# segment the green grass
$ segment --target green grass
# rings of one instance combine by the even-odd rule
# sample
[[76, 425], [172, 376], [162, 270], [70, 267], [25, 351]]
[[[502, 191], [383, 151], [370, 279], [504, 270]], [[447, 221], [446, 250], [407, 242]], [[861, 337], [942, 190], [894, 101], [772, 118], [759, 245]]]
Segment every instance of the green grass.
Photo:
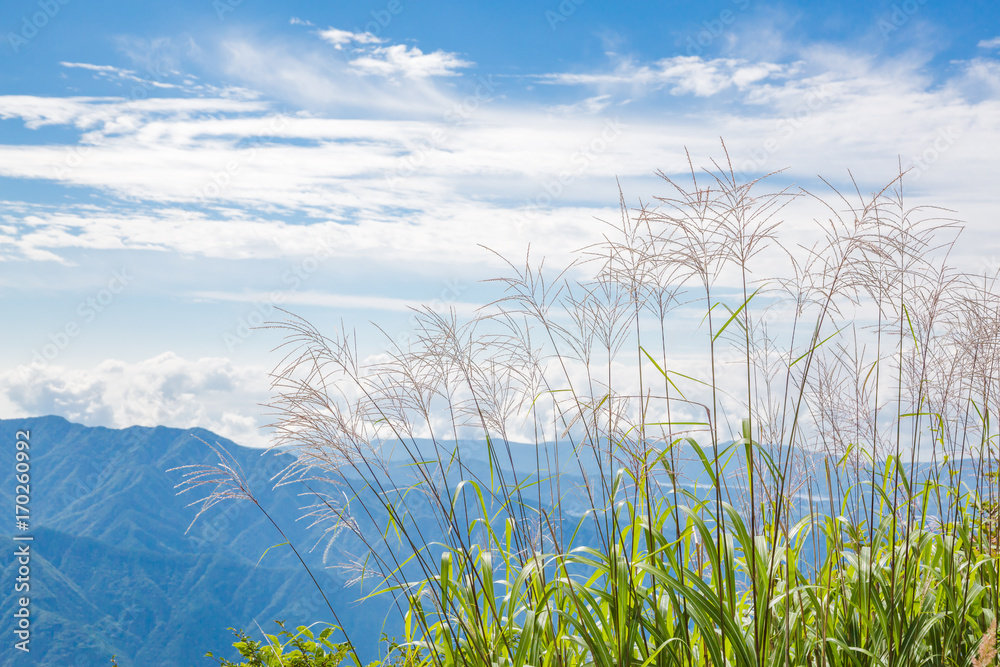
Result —
[[[621, 206], [621, 220], [606, 224], [605, 242], [582, 249], [577, 263], [557, 275], [527, 260], [496, 280], [504, 295], [470, 323], [427, 309], [411, 345], [376, 359], [360, 359], [352, 335], [328, 336], [295, 316], [273, 326], [284, 333], [287, 356], [274, 374], [275, 443], [295, 450], [299, 461], [278, 483], [303, 485], [316, 499], [310, 514], [341, 540], [363, 548], [354, 565], [368, 592], [402, 615], [406, 628], [386, 660], [411, 665], [600, 666], [995, 666], [996, 613], [1000, 605], [996, 417], [1000, 410], [1000, 301], [994, 276], [972, 276], [949, 265], [959, 227], [934, 211], [904, 207], [903, 175], [871, 196], [764, 191], [766, 180], [738, 183], [727, 165], [715, 165], [683, 185], [663, 176], [669, 194], [634, 208]], [[810, 245], [783, 245], [786, 212], [807, 201], [824, 210]], [[213, 479], [219, 490], [205, 500], [250, 496], [237, 471], [221, 466]], [[459, 438], [486, 441], [487, 473], [463, 461]], [[536, 445], [538, 468], [530, 475], [514, 465], [514, 444], [528, 440]], [[403, 469], [385, 457], [389, 445], [405, 452], [411, 464]], [[566, 511], [572, 497], [591, 507], [582, 517]]]

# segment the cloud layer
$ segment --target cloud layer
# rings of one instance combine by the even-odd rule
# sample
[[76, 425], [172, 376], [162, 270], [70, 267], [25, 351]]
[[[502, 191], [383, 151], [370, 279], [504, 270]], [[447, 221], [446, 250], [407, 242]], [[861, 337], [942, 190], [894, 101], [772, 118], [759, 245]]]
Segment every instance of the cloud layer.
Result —
[[170, 352], [134, 364], [110, 359], [84, 370], [53, 366], [40, 370], [25, 366], [0, 375], [0, 387], [16, 414], [6, 416], [31, 416], [55, 414], [79, 423], [123, 428], [133, 425], [152, 426], [161, 425], [185, 428], [201, 426], [244, 445], [261, 446], [268, 442], [259, 427], [263, 424], [258, 403], [268, 400], [267, 371], [262, 367], [238, 366], [226, 358], [184, 359]]
[[[685, 147], [701, 163], [720, 154], [718, 136], [724, 137], [735, 167], [749, 177], [791, 165], [787, 178], [843, 177], [848, 168], [871, 188], [887, 181], [897, 156], [911, 169], [916, 195], [933, 192], [945, 205], [984, 196], [1000, 132], [993, 120], [1000, 112], [1000, 65], [988, 56], [957, 64], [952, 77], [940, 83], [902, 60], [876, 65], [862, 57], [827, 50], [787, 64], [681, 56], [648, 63], [619, 62], [606, 72], [544, 74], [536, 78], [579, 97], [571, 105], [532, 104], [516, 79], [467, 76], [465, 94], [425, 80], [470, 65], [451, 54], [402, 45], [379, 46], [368, 34], [321, 30], [322, 39], [349, 50], [337, 75], [317, 68], [309, 57], [284, 54], [295, 63], [267, 69], [299, 88], [338, 90], [352, 76], [381, 91], [368, 99], [368, 119], [354, 118], [307, 104], [297, 110], [266, 99], [282, 89], [264, 75], [260, 92], [233, 87], [226, 94], [145, 98], [0, 96], [0, 118], [19, 121], [31, 132], [70, 127], [81, 133], [78, 143], [41, 142], [0, 145], [0, 176], [96, 190], [113, 198], [111, 203], [71, 211], [24, 204], [2, 214], [10, 233], [4, 245], [5, 256], [52, 257], [65, 248], [150, 248], [236, 257], [307, 247], [316, 236], [334, 236], [345, 253], [394, 253], [393, 242], [430, 260], [481, 243], [507, 250], [529, 224], [533, 242], [545, 251], [557, 249], [614, 206], [614, 178], [641, 182], [658, 169], [675, 174], [686, 170]], [[226, 42], [245, 68], [271, 53], [247, 42]], [[677, 114], [658, 114], [652, 101], [660, 88], [670, 98], [686, 98]], [[399, 102], [384, 99], [394, 93], [402, 100], [418, 100], [409, 118], [396, 117]], [[66, 63], [100, 75], [122, 73], [108, 66]], [[725, 106], [682, 106], [724, 97]], [[580, 218], [576, 224], [561, 223], [570, 212]]]
[[[436, 275], [459, 268], [488, 277], [501, 262], [482, 245], [508, 257], [546, 256], [559, 265], [571, 251], [601, 237], [599, 219], [615, 219], [620, 182], [629, 205], [664, 192], [654, 170], [670, 175], [688, 172], [688, 150], [696, 167], [726, 158], [718, 138], [723, 137], [734, 169], [746, 179], [789, 166], [775, 181], [817, 185], [817, 173], [850, 190], [852, 176], [864, 193], [884, 186], [903, 165], [910, 201], [958, 208], [983, 256], [1000, 252], [992, 232], [1000, 198], [994, 184], [1000, 135], [1000, 64], [997, 39], [983, 40], [975, 56], [931, 72], [928, 53], [877, 59], [840, 46], [811, 45], [779, 58], [676, 56], [644, 60], [611, 54], [598, 66], [544, 72], [490, 73], [459, 53], [293, 20], [307, 36], [295, 43], [230, 30], [199, 46], [127, 43], [133, 66], [67, 61], [60, 66], [76, 90], [71, 94], [0, 95], [0, 118], [18, 132], [0, 147], [0, 176], [16, 191], [43, 194], [9, 195], [0, 210], [0, 265], [18, 266], [42, 285], [47, 268], [136, 250], [188, 258], [204, 283], [197, 289], [168, 279], [156, 289], [180, 302], [196, 297], [220, 302], [251, 301], [262, 297], [241, 281], [241, 261], [282, 259], [292, 266], [322, 255], [375, 269], [344, 282], [392, 284], [393, 278], [373, 275], [388, 266], [404, 275]], [[57, 413], [87, 423], [201, 425], [245, 443], [260, 442], [257, 403], [265, 398], [266, 363], [245, 366], [206, 354], [186, 358], [161, 349], [145, 351], [137, 363], [98, 359], [75, 368], [16, 369], [0, 377], [9, 408], [27, 414]], [[396, 312], [416, 303], [387, 289], [375, 299], [314, 281], [286, 302], [335, 309], [360, 306]], [[791, 209], [793, 230], [812, 226], [813, 210]], [[46, 285], [47, 295], [76, 289], [72, 280]], [[177, 305], [178, 327], [191, 324]], [[142, 54], [168, 52], [166, 60]], [[983, 257], [962, 257], [970, 266]]]

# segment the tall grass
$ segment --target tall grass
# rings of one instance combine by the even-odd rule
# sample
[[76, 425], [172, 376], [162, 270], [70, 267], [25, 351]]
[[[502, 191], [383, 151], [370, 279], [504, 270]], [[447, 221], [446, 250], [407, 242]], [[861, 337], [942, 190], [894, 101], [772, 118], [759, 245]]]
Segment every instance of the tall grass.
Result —
[[[307, 514], [323, 525], [334, 560], [354, 548], [353, 571], [368, 596], [382, 597], [405, 621], [397, 659], [428, 665], [839, 666], [996, 665], [996, 617], [1000, 602], [997, 469], [1000, 402], [1000, 298], [994, 277], [959, 272], [949, 263], [960, 229], [936, 210], [905, 207], [903, 174], [872, 195], [767, 190], [767, 178], [743, 183], [724, 162], [680, 182], [661, 173], [666, 194], [632, 208], [622, 198], [620, 219], [605, 224], [604, 241], [580, 250], [576, 263], [557, 273], [526, 260], [496, 280], [503, 295], [470, 322], [425, 309], [411, 345], [365, 361], [352, 334], [326, 335], [298, 317], [279, 322], [287, 355], [274, 373], [275, 444], [297, 455], [277, 483], [302, 485], [315, 501]], [[785, 244], [787, 236], [804, 237], [807, 226], [783, 221], [806, 202], [822, 208], [809, 244]]]

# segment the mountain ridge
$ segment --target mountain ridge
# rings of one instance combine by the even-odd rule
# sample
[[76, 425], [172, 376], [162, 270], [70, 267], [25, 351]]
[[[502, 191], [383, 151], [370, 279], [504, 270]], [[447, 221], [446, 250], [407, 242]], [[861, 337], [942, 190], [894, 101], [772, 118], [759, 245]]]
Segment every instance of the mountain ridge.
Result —
[[[178, 466], [214, 463], [215, 453], [196, 438], [224, 447], [244, 468], [254, 483], [254, 493], [303, 553], [352, 635], [378, 637], [380, 629], [375, 615], [353, 612], [358, 593], [344, 588], [344, 579], [324, 568], [319, 553], [308, 553], [315, 536], [297, 521], [302, 503], [292, 489], [272, 489], [268, 478], [289, 462], [284, 453], [261, 458], [262, 451], [243, 447], [203, 429], [175, 429], [161, 426], [114, 429], [81, 426], [57, 416], [0, 420], [0, 440], [12, 444], [17, 430], [31, 430], [31, 499], [30, 507], [31, 563], [32, 652], [4, 651], [1, 665], [109, 666], [114, 654], [122, 667], [137, 665], [210, 665], [204, 651], [226, 654], [233, 639], [228, 627], [268, 628], [276, 618], [295, 624], [333, 619], [302, 567], [288, 548], [266, 549], [284, 540], [250, 502], [227, 501], [207, 511], [192, 527], [198, 490], [178, 496], [176, 486], [184, 477]], [[5, 584], [0, 599], [4, 609], [14, 609], [16, 562], [10, 555], [0, 563]], [[0, 469], [0, 502], [13, 507], [13, 464]], [[0, 534], [5, 554], [14, 554], [13, 521]], [[4, 613], [0, 634], [11, 638], [14, 618]]]
[[[29, 658], [11, 650], [0, 657], [0, 667], [28, 665], [108, 667], [113, 653], [122, 667], [142, 665], [208, 666], [205, 650], [226, 654], [233, 640], [230, 625], [257, 634], [256, 624], [269, 629], [276, 618], [294, 625], [335, 620], [295, 556], [288, 547], [268, 548], [286, 541], [251, 501], [223, 501], [195, 520], [200, 489], [177, 495], [187, 465], [209, 465], [219, 462], [210, 444], [222, 447], [243, 469], [257, 499], [309, 563], [363, 658], [374, 659], [383, 630], [393, 637], [398, 626], [387, 597], [356, 603], [362, 591], [346, 587], [346, 579], [327, 566], [323, 545], [335, 565], [363, 553], [364, 544], [348, 530], [331, 542], [320, 527], [309, 529], [310, 520], [298, 521], [315, 498], [302, 498], [293, 486], [273, 487], [273, 477], [293, 461], [291, 453], [244, 447], [206, 430], [135, 426], [123, 429], [84, 426], [53, 416], [0, 420], [0, 441], [12, 450], [16, 430], [31, 430], [31, 496], [33, 652]], [[590, 512], [579, 471], [566, 465], [560, 513], [571, 524]], [[458, 448], [469, 470], [461, 474], [488, 482], [492, 471], [483, 442], [459, 441]], [[709, 492], [701, 462], [688, 451], [679, 450], [682, 485]], [[4, 609], [15, 609], [15, 559], [9, 555], [0, 561], [4, 584], [0, 597]], [[513, 443], [511, 460], [522, 484], [538, 459], [522, 444]], [[0, 469], [0, 503], [14, 506], [13, 456]], [[430, 508], [410, 503], [409, 517], [427, 527], [432, 542], [437, 522]], [[396, 486], [409, 469], [398, 451], [386, 474]], [[13, 518], [0, 531], [5, 554], [14, 554]], [[380, 499], [367, 507], [376, 523], [386, 517]], [[0, 621], [0, 634], [11, 636], [14, 618], [6, 613]], [[526, 506], [550, 502], [544, 495], [524, 495]], [[426, 441], [411, 442], [424, 457], [433, 453]], [[725, 482], [739, 486], [741, 478], [728, 470]], [[584, 543], [591, 525], [579, 524]], [[453, 470], [446, 476], [450, 485], [460, 476]]]

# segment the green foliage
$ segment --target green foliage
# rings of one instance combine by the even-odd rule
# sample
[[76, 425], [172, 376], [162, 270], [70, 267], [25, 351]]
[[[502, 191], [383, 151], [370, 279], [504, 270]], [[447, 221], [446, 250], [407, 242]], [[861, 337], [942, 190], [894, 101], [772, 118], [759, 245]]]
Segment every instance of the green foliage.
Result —
[[[956, 521], [934, 530], [915, 528], [893, 538], [893, 519], [886, 513], [877, 527], [853, 524], [841, 517], [809, 516], [770, 544], [770, 528], [754, 538], [740, 512], [725, 504], [726, 524], [714, 527], [701, 508], [664, 507], [649, 518], [642, 513], [640, 503], [622, 502], [617, 533], [605, 550], [582, 546], [565, 553], [544, 556], [555, 576], [545, 577], [541, 563], [519, 564], [514, 553], [499, 551], [502, 563], [496, 569], [486, 545], [473, 556], [450, 550], [442, 556], [440, 573], [424, 585], [438, 592], [445, 614], [429, 613], [414, 595], [409, 611], [425, 630], [423, 665], [727, 665], [966, 665], [996, 617], [997, 565], [970, 530], [976, 521], [967, 505]], [[822, 539], [827, 556], [813, 572], [805, 571], [802, 548], [813, 539]], [[663, 526], [677, 511], [685, 517], [685, 526], [677, 542], [664, 537]], [[488, 538], [494, 547], [502, 547], [502, 536], [490, 531]], [[938, 491], [928, 484], [917, 496]]]
[[[599, 266], [593, 279], [577, 282], [562, 273], [551, 283], [541, 267], [514, 267], [494, 312], [465, 325], [429, 310], [418, 316], [418, 337], [366, 367], [349, 335], [331, 339], [296, 317], [283, 324], [289, 355], [275, 376], [278, 443], [300, 454], [294, 471], [314, 484], [321, 469], [335, 493], [312, 492], [335, 528], [349, 528], [366, 549], [363, 572], [405, 617], [394, 660], [423, 667], [868, 667], [984, 667], [996, 660], [989, 643], [1000, 607], [1000, 558], [995, 551], [998, 445], [1000, 293], [994, 280], [957, 274], [946, 262], [952, 244], [934, 239], [948, 228], [903, 207], [901, 177], [854, 205], [838, 194], [815, 245], [787, 252], [776, 243], [777, 215], [789, 194], [751, 195], [755, 183], [737, 183], [732, 167], [693, 177], [654, 206], [622, 211], [621, 224], [582, 255]], [[485, 471], [471, 466], [456, 440], [472, 430], [484, 443]], [[704, 375], [696, 379], [672, 347], [680, 337], [703, 353]], [[788, 260], [787, 274], [751, 290], [752, 259], [766, 255], [765, 272]], [[534, 436], [535, 471], [517, 472], [516, 433]], [[694, 331], [675, 331], [666, 314], [679, 307], [700, 309]], [[389, 449], [405, 451], [409, 481], [383, 455]], [[358, 517], [372, 521], [373, 539], [357, 528]], [[566, 469], [577, 469], [579, 484], [569, 484]], [[585, 511], [571, 514], [572, 492]], [[429, 432], [431, 453], [417, 443]]]
[[265, 634], [265, 641], [259, 642], [252, 639], [241, 630], [231, 629], [238, 638], [233, 644], [244, 660], [238, 663], [214, 656], [212, 652], [208, 652], [205, 656], [215, 658], [221, 667], [338, 667], [351, 652], [350, 644], [344, 643], [333, 643], [329, 638], [335, 630], [329, 627], [321, 631], [318, 636], [313, 634], [309, 627], [299, 626], [294, 633], [284, 628], [284, 621], [276, 621], [280, 629], [276, 634]]

